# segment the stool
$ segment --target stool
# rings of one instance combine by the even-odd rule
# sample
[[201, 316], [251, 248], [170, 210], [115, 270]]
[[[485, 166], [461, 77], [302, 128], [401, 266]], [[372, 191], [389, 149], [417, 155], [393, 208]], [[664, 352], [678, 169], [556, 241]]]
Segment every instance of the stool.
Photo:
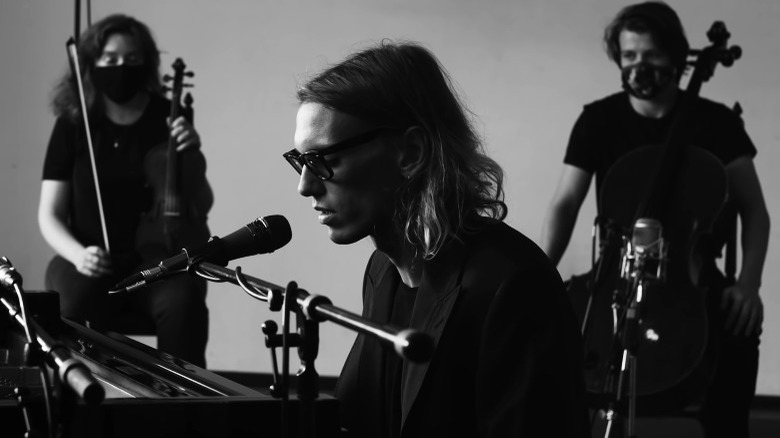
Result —
[[109, 326], [109, 329], [128, 336], [156, 336], [156, 328], [153, 319], [145, 315], [127, 313], [123, 313], [116, 316], [111, 322]]
[[121, 334], [135, 341], [156, 349], [157, 345], [156, 329], [154, 320], [150, 317], [146, 315], [138, 314], [127, 312], [123, 312], [116, 316], [111, 322], [108, 328], [113, 331]]

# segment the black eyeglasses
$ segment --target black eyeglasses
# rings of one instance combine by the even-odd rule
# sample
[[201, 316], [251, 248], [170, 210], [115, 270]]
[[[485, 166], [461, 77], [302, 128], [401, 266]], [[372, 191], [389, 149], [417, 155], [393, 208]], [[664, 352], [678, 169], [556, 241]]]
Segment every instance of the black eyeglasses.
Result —
[[333, 171], [324, 156], [339, 152], [365, 144], [378, 137], [383, 133], [392, 130], [397, 130], [396, 128], [386, 127], [380, 127], [368, 131], [362, 134], [356, 136], [336, 143], [319, 150], [313, 150], [305, 152], [302, 154], [295, 149], [293, 149], [283, 154], [283, 156], [300, 175], [304, 165], [319, 178], [322, 180], [330, 180], [333, 176]]

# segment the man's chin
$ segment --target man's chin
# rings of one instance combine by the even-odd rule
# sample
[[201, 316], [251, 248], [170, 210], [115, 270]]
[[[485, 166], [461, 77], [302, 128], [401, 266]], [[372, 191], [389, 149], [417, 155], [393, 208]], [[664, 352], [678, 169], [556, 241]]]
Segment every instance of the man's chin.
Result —
[[331, 241], [339, 245], [348, 245], [356, 242], [360, 240], [366, 236], [355, 233], [349, 232], [342, 230], [336, 229], [329, 227], [329, 237]]

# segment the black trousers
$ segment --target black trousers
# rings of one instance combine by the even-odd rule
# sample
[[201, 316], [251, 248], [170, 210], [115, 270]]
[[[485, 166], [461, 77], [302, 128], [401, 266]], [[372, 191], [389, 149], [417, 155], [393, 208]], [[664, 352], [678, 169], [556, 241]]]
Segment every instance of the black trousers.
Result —
[[55, 256], [48, 265], [45, 278], [45, 288], [60, 293], [60, 315], [78, 322], [88, 321], [99, 326], [110, 328], [112, 319], [119, 313], [128, 313], [146, 315], [154, 320], [159, 350], [201, 367], [206, 367], [205, 351], [208, 339], [209, 318], [206, 303], [207, 284], [205, 280], [185, 274], [177, 274], [129, 293], [112, 295], [107, 293], [118, 282], [128, 275], [147, 266], [142, 264], [129, 269], [115, 268], [115, 274], [107, 277], [93, 278], [80, 274], [71, 263], [59, 256]]
[[711, 325], [713, 334], [718, 336], [719, 352], [714, 374], [704, 396], [700, 419], [706, 438], [736, 438], [749, 437], [749, 421], [751, 405], [755, 395], [759, 361], [759, 346], [760, 340], [758, 336], [734, 336], [723, 332], [723, 324], [725, 316], [719, 307], [720, 295], [716, 294], [710, 305], [710, 316], [714, 318]]

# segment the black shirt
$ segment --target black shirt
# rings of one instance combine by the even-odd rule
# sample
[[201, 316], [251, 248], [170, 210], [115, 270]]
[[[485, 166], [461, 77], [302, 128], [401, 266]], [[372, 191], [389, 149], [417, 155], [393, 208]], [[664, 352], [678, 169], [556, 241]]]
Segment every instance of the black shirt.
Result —
[[[99, 183], [110, 247], [113, 255], [134, 253], [134, 237], [141, 213], [147, 210], [151, 201], [151, 193], [144, 174], [144, 158], [149, 150], [157, 146], [167, 144], [169, 132], [166, 121], [170, 104], [168, 100], [160, 96], [153, 96], [141, 117], [131, 125], [117, 125], [101, 114], [94, 114], [90, 120]], [[103, 245], [103, 237], [89, 151], [83, 124], [77, 124], [66, 118], [61, 117], [56, 120], [50, 139], [43, 167], [43, 179], [71, 182], [70, 227], [75, 237], [84, 245]]]
[[[605, 177], [612, 166], [621, 157], [644, 146], [664, 144], [678, 112], [678, 105], [674, 107], [670, 113], [659, 119], [643, 117], [632, 108], [627, 92], [619, 92], [585, 105], [572, 130], [564, 162], [595, 174], [596, 178], [596, 192], [599, 214], [602, 214], [602, 188]], [[690, 114], [678, 137], [681, 144], [699, 147], [714, 155], [725, 166], [742, 156], [755, 157], [757, 150], [744, 128], [741, 118], [731, 109], [724, 105], [698, 96], [692, 104]], [[736, 212], [733, 205], [726, 203], [714, 224], [712, 235], [703, 242], [709, 253], [716, 257], [726, 239]]]
[[[386, 347], [383, 352], [385, 357], [385, 389], [389, 403], [386, 407], [387, 412], [384, 418], [390, 419], [391, 424], [386, 426], [387, 438], [400, 436], [402, 393], [401, 394], [403, 359], [394, 351]], [[417, 291], [416, 287], [412, 288], [399, 281], [394, 300], [390, 320], [390, 324], [398, 328], [405, 328], [409, 326]]]
[[[663, 118], [657, 119], [644, 117], [635, 112], [631, 106], [627, 92], [619, 92], [597, 101], [585, 105], [572, 130], [564, 161], [566, 163], [596, 174], [596, 187], [598, 196], [606, 171], [623, 155], [643, 146], [661, 144], [666, 138], [672, 122], [676, 114], [676, 107]], [[683, 143], [700, 147], [715, 155], [726, 166], [735, 159], [742, 156], [755, 157], [756, 149], [744, 128], [741, 120], [736, 113], [724, 105], [699, 97], [694, 103], [690, 120], [682, 135]]]

